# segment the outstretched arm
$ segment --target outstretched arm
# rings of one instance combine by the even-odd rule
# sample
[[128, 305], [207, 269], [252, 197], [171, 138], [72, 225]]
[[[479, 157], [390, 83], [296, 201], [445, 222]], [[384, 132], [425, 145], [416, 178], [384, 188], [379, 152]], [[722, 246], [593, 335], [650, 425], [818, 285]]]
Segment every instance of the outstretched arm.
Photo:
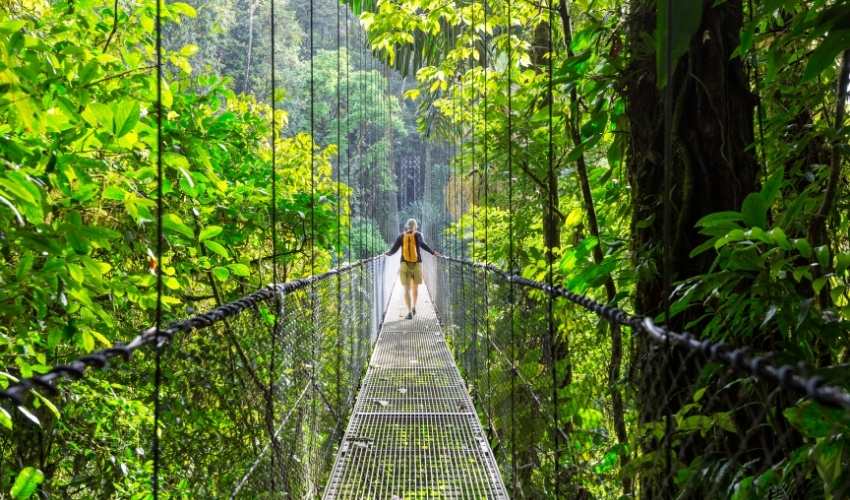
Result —
[[417, 236], [419, 240], [419, 246], [424, 250], [432, 254], [433, 255], [438, 256], [442, 255], [440, 253], [435, 251], [430, 247], [427, 244], [424, 240], [420, 232]]
[[399, 235], [394, 243], [390, 249], [385, 254], [385, 255], [389, 256], [393, 254], [398, 251], [402, 244], [402, 235]]

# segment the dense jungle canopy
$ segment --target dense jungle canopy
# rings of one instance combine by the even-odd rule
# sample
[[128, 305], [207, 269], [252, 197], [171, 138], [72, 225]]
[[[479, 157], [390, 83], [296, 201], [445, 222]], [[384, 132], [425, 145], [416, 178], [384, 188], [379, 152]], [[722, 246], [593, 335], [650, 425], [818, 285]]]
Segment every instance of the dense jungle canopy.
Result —
[[[228, 302], [271, 282], [301, 278], [383, 252], [409, 216], [421, 221], [426, 238], [445, 253], [551, 282], [704, 339], [767, 353], [779, 364], [803, 365], [829, 383], [850, 390], [850, 202], [846, 108], [850, 81], [850, 2], [843, 0], [556, 0], [349, 0], [210, 0], [162, 1], [162, 207], [165, 248], [156, 258], [157, 179], [156, 0], [3, 0], [0, 17], [0, 389], [149, 328], [157, 308], [157, 274], [161, 272], [163, 315], [172, 320]], [[520, 372], [530, 379], [549, 377], [543, 358], [552, 358], [558, 432], [569, 437], [568, 452], [553, 455], [537, 447], [533, 410], [520, 408], [517, 441], [524, 467], [501, 469], [516, 498], [554, 497], [573, 498], [669, 498], [679, 485], [679, 498], [819, 498], [850, 496], [850, 413], [767, 388], [753, 377], [715, 378], [722, 368], [667, 353], [641, 336], [559, 302], [555, 306], [552, 345], [532, 336], [519, 355]], [[0, 498], [148, 498], [151, 485], [152, 355], [139, 352], [133, 363], [63, 386], [56, 398], [35, 391], [31, 409], [0, 404]], [[230, 436], [244, 448], [261, 448], [242, 427], [248, 419], [264, 433], [264, 408], [240, 407], [228, 398], [227, 383], [250, 385], [268, 360], [244, 357], [266, 349], [249, 335], [236, 339], [224, 332], [218, 341], [190, 339], [181, 342], [198, 364], [220, 367], [202, 376], [208, 394], [177, 419], [189, 435]], [[228, 448], [214, 452], [193, 443], [171, 453], [197, 458], [197, 471], [176, 466], [162, 470], [171, 497], [221, 497], [249, 458]], [[173, 386], [164, 398], [190, 397], [192, 386]], [[545, 326], [545, 305], [521, 321]], [[333, 429], [311, 430], [321, 436], [333, 448]], [[736, 449], [732, 466], [720, 449]], [[217, 483], [197, 483], [215, 470]], [[328, 470], [315, 470], [320, 485]]]

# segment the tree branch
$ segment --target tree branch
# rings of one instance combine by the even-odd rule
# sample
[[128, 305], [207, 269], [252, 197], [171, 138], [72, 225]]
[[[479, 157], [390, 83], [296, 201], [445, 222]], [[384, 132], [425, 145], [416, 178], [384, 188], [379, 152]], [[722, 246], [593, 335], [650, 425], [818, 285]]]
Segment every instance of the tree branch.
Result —
[[[840, 140], [834, 142], [832, 149], [830, 175], [824, 197], [818, 211], [814, 217], [810, 230], [810, 239], [813, 246], [827, 244], [826, 225], [826, 220], [833, 207], [839, 187], [841, 167], [841, 148], [844, 142]], [[848, 84], [850, 84], [850, 49], [843, 51], [836, 93], [835, 131], [839, 137], [843, 137], [843, 130], [845, 118], [846, 104], [848, 96]]]
[[85, 88], [91, 87], [98, 84], [114, 79], [120, 78], [127, 75], [137, 72], [148, 71], [156, 68], [156, 65], [144, 66], [146, 67], [135, 68], [128, 70], [112, 75], [103, 78], [92, 82], [86, 85], [85, 84]]
[[[528, 168], [524, 163], [520, 162], [518, 165], [523, 172], [531, 179], [543, 190], [548, 193], [549, 187], [538, 177], [532, 172]], [[554, 211], [562, 220], [566, 219], [565, 215], [560, 211], [558, 207], [552, 207]]]
[[112, 29], [106, 41], [102, 51], [104, 53], [106, 53], [113, 38], [117, 31], [118, 25], [118, 0], [115, 0], [113, 8], [113, 24]]
[[[608, 388], [610, 393], [615, 432], [619, 443], [627, 445], [628, 439], [624, 416], [625, 412], [622, 396], [618, 387], [623, 353], [621, 327], [613, 321], [610, 325], [611, 331], [611, 357], [608, 376]], [[576, 159], [576, 169], [579, 177], [582, 196], [588, 221], [588, 231], [598, 240], [592, 251], [594, 262], [599, 266], [604, 260], [597, 217], [587, 171], [587, 164], [583, 151]], [[570, 91], [570, 104], [571, 112], [569, 128], [569, 134], [576, 148], [580, 148], [582, 143], [579, 127], [581, 121], [580, 100], [575, 85]], [[572, 46], [572, 29], [567, 0], [559, 0], [558, 11], [561, 18], [568, 57], [574, 57]], [[613, 279], [609, 273], [604, 282], [608, 302], [612, 303], [616, 298], [617, 290]], [[624, 475], [622, 485], [627, 496], [632, 490], [631, 480]], [[625, 453], [620, 453], [620, 461], [624, 467], [628, 462], [630, 457]]]

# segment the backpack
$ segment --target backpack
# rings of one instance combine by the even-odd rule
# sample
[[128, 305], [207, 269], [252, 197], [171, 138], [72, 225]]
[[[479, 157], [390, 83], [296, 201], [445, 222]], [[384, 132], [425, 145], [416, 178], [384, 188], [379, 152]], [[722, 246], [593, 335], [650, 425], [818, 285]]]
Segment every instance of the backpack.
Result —
[[416, 232], [406, 232], [403, 234], [402, 255], [402, 259], [406, 262], [414, 263], [418, 262], [418, 256], [416, 240]]

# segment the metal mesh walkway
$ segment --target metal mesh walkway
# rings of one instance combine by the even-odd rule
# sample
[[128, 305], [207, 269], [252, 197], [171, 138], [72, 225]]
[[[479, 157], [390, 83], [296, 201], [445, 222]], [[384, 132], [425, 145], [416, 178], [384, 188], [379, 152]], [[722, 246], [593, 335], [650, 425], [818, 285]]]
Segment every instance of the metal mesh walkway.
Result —
[[418, 312], [414, 320], [400, 319], [406, 311], [403, 301], [403, 288], [396, 284], [390, 305], [325, 493], [325, 499], [341, 499], [508, 498], [491, 450], [481, 427], [470, 397], [448, 349], [431, 301], [424, 286], [420, 286]]

